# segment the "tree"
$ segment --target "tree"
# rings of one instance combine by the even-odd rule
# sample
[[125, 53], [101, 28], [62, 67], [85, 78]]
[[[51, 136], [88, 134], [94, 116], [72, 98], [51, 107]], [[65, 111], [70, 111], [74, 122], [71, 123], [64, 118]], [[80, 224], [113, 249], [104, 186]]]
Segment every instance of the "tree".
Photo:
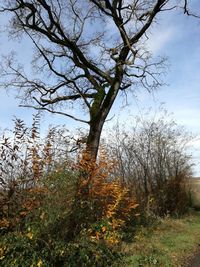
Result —
[[182, 128], [177, 126], [165, 111], [161, 116], [147, 119], [148, 115], [144, 115], [145, 119], [139, 116], [131, 129], [129, 132], [125, 131], [122, 126], [115, 127], [114, 134], [107, 141], [107, 145], [111, 158], [116, 158], [115, 171], [115, 177], [121, 177], [123, 183], [128, 185], [134, 195], [136, 195], [141, 207], [148, 206], [150, 199], [154, 200], [154, 211], [161, 215], [165, 214], [169, 211], [173, 212], [178, 210], [182, 212], [187, 205], [183, 205], [183, 201], [188, 202], [187, 190], [185, 190], [188, 185], [188, 180], [192, 175], [192, 166], [191, 156], [188, 152], [188, 147], [190, 143], [194, 138]]
[[[3, 85], [7, 87], [17, 87], [21, 89], [22, 96], [24, 106], [59, 114], [66, 116], [89, 125], [89, 131], [86, 142], [87, 148], [93, 158], [96, 159], [102, 129], [113, 104], [120, 92], [125, 92], [138, 83], [147, 89], [151, 90], [161, 85], [159, 78], [161, 71], [160, 66], [164, 63], [163, 58], [157, 62], [153, 61], [150, 54], [144, 47], [149, 29], [155, 22], [158, 15], [164, 11], [170, 11], [180, 7], [186, 15], [191, 15], [188, 5], [187, 0], [178, 1], [160, 0], [69, 0], [14, 0], [7, 1], [1, 1], [1, 13], [9, 12], [12, 17], [10, 24], [11, 34], [18, 36], [25, 33], [31, 40], [36, 50], [33, 60], [33, 67], [35, 71], [35, 77], [30, 77], [21, 67], [14, 64], [12, 57], [8, 58], [3, 74], [8, 77]], [[74, 116], [66, 110], [71, 103], [82, 106], [89, 115], [89, 120]]]

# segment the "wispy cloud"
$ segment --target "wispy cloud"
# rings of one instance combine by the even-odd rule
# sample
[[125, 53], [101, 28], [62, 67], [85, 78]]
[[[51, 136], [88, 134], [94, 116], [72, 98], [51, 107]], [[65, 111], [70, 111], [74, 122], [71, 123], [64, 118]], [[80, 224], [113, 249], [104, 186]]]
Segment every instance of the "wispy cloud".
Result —
[[175, 26], [174, 28], [169, 28], [162, 30], [157, 30], [152, 34], [151, 34], [147, 43], [147, 46], [150, 51], [156, 54], [157, 53], [161, 51], [172, 39], [175, 36], [176, 32]]

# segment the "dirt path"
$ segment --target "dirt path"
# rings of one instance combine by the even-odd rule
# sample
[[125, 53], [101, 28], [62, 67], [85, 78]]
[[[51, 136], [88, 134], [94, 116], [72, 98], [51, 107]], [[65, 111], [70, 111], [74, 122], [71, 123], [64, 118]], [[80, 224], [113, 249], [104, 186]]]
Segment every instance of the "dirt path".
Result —
[[187, 267], [200, 267], [200, 247], [193, 257], [190, 258], [192, 259], [190, 259], [188, 264]]

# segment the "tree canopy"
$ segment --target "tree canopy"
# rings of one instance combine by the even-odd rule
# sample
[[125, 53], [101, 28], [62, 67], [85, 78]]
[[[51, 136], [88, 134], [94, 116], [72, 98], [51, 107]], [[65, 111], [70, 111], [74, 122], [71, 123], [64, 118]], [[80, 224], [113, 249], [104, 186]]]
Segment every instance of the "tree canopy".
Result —
[[[7, 87], [20, 88], [20, 95], [23, 100], [22, 105], [63, 115], [89, 125], [89, 131], [87, 139], [87, 148], [96, 159], [101, 134], [104, 123], [119, 92], [125, 93], [138, 84], [150, 91], [155, 88], [159, 87], [162, 83], [159, 78], [164, 63], [163, 59], [156, 61], [151, 57], [151, 53], [146, 49], [145, 44], [148, 39], [149, 30], [158, 18], [159, 14], [165, 16], [167, 12], [180, 9], [187, 15], [198, 16], [190, 11], [187, 0], [178, 1], [164, 0], [79, 0], [18, 0], [0, 1], [0, 11], [11, 13], [11, 18], [9, 25], [10, 31], [13, 36], [27, 35], [32, 41], [34, 48], [32, 63], [35, 73], [34, 77], [28, 73], [9, 56], [3, 72], [5, 79], [3, 84]], [[77, 117], [67, 111], [70, 104], [83, 108], [89, 116]]]

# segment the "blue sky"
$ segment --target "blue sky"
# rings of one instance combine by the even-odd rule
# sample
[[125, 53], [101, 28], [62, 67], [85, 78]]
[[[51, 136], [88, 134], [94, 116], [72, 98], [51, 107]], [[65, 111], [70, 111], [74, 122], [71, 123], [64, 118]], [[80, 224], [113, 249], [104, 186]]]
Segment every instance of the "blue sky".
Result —
[[[187, 130], [196, 134], [200, 134], [200, 42], [200, 20], [185, 16], [176, 12], [163, 13], [159, 21], [151, 30], [148, 44], [149, 48], [155, 56], [159, 55], [168, 57], [169, 70], [163, 81], [169, 85], [163, 87], [151, 94], [141, 89], [135, 92], [136, 97], [129, 99], [129, 105], [124, 107], [122, 101], [118, 100], [115, 104], [109, 117], [114, 116], [114, 119], [107, 123], [107, 126], [111, 126], [116, 120], [126, 121], [133, 115], [138, 114], [138, 107], [141, 109], [150, 107], [154, 110], [160, 106], [160, 103], [164, 103], [164, 107], [171, 113], [179, 125], [184, 126]], [[12, 127], [12, 120], [14, 115], [24, 120], [27, 124], [31, 124], [31, 118], [33, 111], [18, 107], [19, 101], [15, 99], [12, 91], [6, 92], [1, 87], [0, 110], [0, 128]], [[2, 32], [0, 35], [0, 47], [1, 55], [6, 55], [12, 50], [17, 51], [20, 62], [26, 65], [31, 55], [30, 43], [28, 39], [21, 43], [15, 42], [7, 38], [6, 34]], [[71, 119], [67, 119], [60, 116], [45, 115], [42, 119], [42, 123], [44, 130], [50, 124], [65, 124], [69, 128], [77, 127], [82, 125], [74, 123]], [[200, 176], [200, 167], [198, 166], [200, 159], [200, 142], [197, 138], [193, 145], [193, 154], [197, 167], [195, 168], [196, 174]], [[195, 0], [196, 6], [200, 11], [200, 2]]]

